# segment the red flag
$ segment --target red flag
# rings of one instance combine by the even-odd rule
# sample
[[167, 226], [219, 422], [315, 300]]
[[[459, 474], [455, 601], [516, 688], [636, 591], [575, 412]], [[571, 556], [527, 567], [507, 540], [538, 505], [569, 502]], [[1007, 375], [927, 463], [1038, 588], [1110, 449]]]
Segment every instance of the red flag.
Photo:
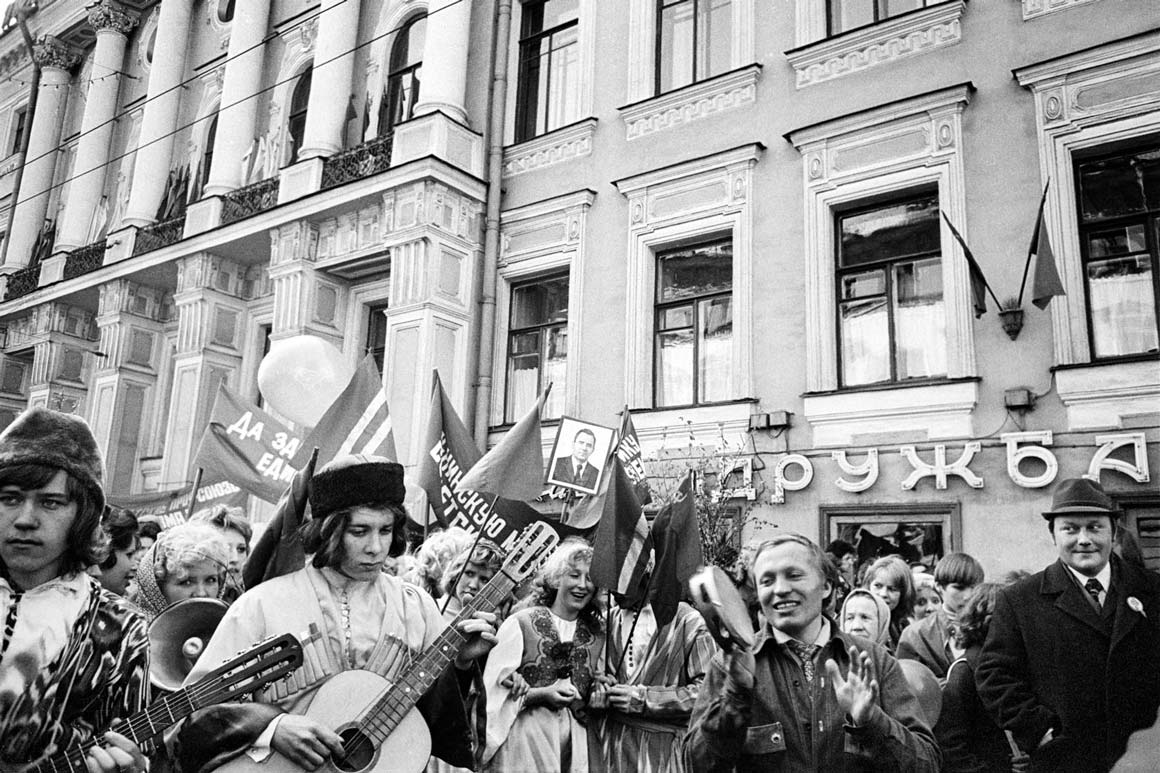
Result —
[[[994, 293], [989, 286], [980, 267], [966, 243], [944, 212], [942, 215], [953, 235], [962, 248], [965, 257], [968, 262], [973, 304], [976, 319], [987, 312], [985, 296], [986, 291], [990, 291], [994, 299]], [[995, 299], [997, 307], [1002, 305]]]
[[704, 563], [697, 510], [693, 489], [693, 480], [691, 472], [682, 483], [673, 501], [660, 512], [654, 521], [653, 536], [654, 544], [657, 554], [656, 566], [652, 581], [652, 604], [658, 627], [663, 626], [673, 619], [684, 588], [690, 578]]
[[201, 485], [228, 481], [269, 502], [276, 502], [292, 479], [297, 467], [294, 458], [301, 452], [300, 439], [281, 422], [261, 409], [236, 395], [222, 382], [219, 386], [210, 420], [203, 435], [194, 464], [204, 470]]
[[426, 430], [422, 442], [423, 453], [420, 458], [416, 475], [418, 483], [426, 492], [429, 506], [433, 509], [436, 518], [445, 528], [461, 512], [478, 529], [486, 519], [489, 509], [485, 500], [473, 492], [463, 492], [462, 496], [455, 490], [464, 470], [470, 469], [481, 457], [470, 433], [459, 417], [443, 389], [439, 376], [436, 370]]
[[1034, 249], [1036, 260], [1032, 291], [1032, 303], [1042, 310], [1049, 304], [1052, 297], [1066, 294], [1057, 271], [1043, 210], [1041, 206], [1033, 237]]
[[279, 501], [274, 515], [251, 552], [243, 568], [243, 579], [246, 588], [251, 588], [264, 581], [296, 571], [304, 566], [306, 559], [298, 529], [304, 521], [308, 500], [309, 483], [313, 475], [318, 456], [318, 449], [314, 448], [305, 466], [297, 472]]
[[[623, 414], [618, 441], [613, 451], [622, 466], [631, 483], [638, 502], [643, 506], [652, 501], [639, 441], [626, 404]], [[583, 530], [595, 526], [601, 518], [609, 488], [611, 476], [605, 474], [595, 495], [586, 496], [574, 505], [567, 516], [566, 524], [573, 528]]]
[[596, 585], [618, 593], [634, 596], [638, 593], [646, 575], [653, 548], [653, 542], [643, 510], [634, 493], [632, 484], [618, 458], [614, 457], [609, 471], [610, 483], [600, 520], [593, 539], [594, 554], [590, 569], [591, 578]]
[[319, 448], [319, 463], [324, 465], [338, 456], [349, 454], [360, 454], [384, 457], [393, 461], [397, 459], [393, 430], [381, 377], [373, 357], [368, 355], [361, 363], [345, 389], [326, 411], [304, 443], [298, 457], [304, 464], [308, 449]]
[[540, 396], [536, 403], [506, 434], [499, 442], [472, 466], [457, 485], [461, 489], [493, 494], [510, 500], [529, 501], [538, 497], [543, 492], [544, 470], [540, 415], [550, 390], [550, 385]]

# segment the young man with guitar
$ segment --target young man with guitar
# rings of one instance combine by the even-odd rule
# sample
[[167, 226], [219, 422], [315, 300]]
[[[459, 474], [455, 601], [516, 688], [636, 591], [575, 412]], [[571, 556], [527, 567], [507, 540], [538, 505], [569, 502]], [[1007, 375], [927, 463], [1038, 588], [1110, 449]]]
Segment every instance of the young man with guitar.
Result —
[[88, 425], [80, 418], [35, 407], [20, 415], [0, 436], [0, 665], [0, 768], [22, 767], [100, 738], [104, 746], [93, 745], [83, 757], [89, 773], [142, 773], [148, 766], [138, 745], [115, 732], [99, 735], [117, 720], [126, 720], [144, 707], [148, 683], [148, 639], [144, 617], [122, 598], [103, 589], [85, 570], [106, 558], [100, 519], [104, 509], [103, 460]]
[[[194, 681], [234, 653], [276, 633], [301, 633], [306, 662], [288, 680], [264, 691], [257, 702], [225, 704], [196, 713], [178, 733], [173, 751], [184, 773], [204, 773], [226, 763], [233, 770], [316, 770], [332, 759], [346, 763], [360, 751], [344, 747], [344, 739], [332, 729], [343, 724], [342, 718], [329, 724], [309, 714], [317, 696], [322, 704], [327, 682], [346, 671], [368, 672], [362, 682], [401, 681], [400, 696], [413, 684], [424, 684], [429, 675], [433, 682], [417, 706], [428, 726], [439, 730], [433, 737], [433, 754], [454, 765], [471, 767], [472, 753], [463, 698], [470, 683], [474, 660], [488, 651], [495, 643], [494, 615], [484, 611], [461, 617], [456, 629], [462, 642], [452, 668], [433, 674], [411, 674], [411, 664], [444, 634], [445, 623], [429, 594], [382, 572], [386, 559], [403, 553], [405, 517], [402, 466], [382, 458], [359, 455], [338, 457], [314, 474], [309, 496], [313, 518], [303, 527], [303, 547], [312, 557], [304, 569], [265, 582], [245, 592], [229, 609], [186, 682]], [[384, 770], [403, 770], [401, 759], [414, 739], [404, 738], [398, 752], [385, 749], [395, 737], [372, 746]], [[348, 697], [353, 721], [358, 707], [354, 695]], [[428, 761], [424, 752], [419, 769]]]

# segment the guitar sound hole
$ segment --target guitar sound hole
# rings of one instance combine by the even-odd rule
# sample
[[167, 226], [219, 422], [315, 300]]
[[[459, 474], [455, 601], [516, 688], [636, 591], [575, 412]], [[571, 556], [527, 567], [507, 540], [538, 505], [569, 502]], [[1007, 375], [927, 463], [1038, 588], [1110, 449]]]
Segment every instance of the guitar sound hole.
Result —
[[375, 754], [375, 748], [372, 740], [357, 728], [348, 728], [339, 733], [342, 740], [345, 752], [345, 756], [336, 755], [333, 761], [336, 768], [347, 773], [355, 773], [368, 767], [372, 764]]

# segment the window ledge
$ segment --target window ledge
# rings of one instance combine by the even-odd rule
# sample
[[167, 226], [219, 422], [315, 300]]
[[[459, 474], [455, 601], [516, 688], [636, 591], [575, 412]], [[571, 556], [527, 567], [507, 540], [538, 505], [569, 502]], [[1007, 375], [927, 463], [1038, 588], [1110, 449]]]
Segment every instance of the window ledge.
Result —
[[1094, 2], [1094, 0], [1022, 0], [1022, 17], [1024, 21], [1046, 15], [1055, 12]]
[[1141, 361], [1092, 364], [1088, 366], [1060, 368], [1055, 371], [1057, 393], [1067, 409], [1069, 429], [1122, 428], [1127, 418], [1144, 415], [1154, 416], [1160, 401], [1160, 382], [1157, 378], [1157, 363], [1155, 358]]
[[631, 415], [644, 455], [648, 456], [663, 448], [699, 446], [719, 446], [723, 440], [731, 447], [740, 447], [749, 427], [749, 416], [757, 410], [757, 399], [747, 398], [734, 401], [683, 407], [646, 409], [632, 409]]
[[593, 117], [571, 124], [518, 144], [504, 148], [503, 177], [508, 178], [588, 155], [592, 152], [592, 139], [596, 129], [597, 119]]
[[627, 128], [626, 139], [633, 140], [722, 112], [754, 103], [756, 98], [756, 83], [762, 66], [755, 63], [679, 89], [619, 108]]
[[965, 0], [951, 0], [788, 51], [785, 55], [796, 72], [796, 88], [802, 88], [927, 51], [957, 43], [961, 38], [960, 20], [965, 8]]
[[894, 388], [840, 392], [803, 396], [803, 411], [812, 428], [814, 447], [855, 445], [857, 435], [923, 432], [928, 440], [973, 436], [972, 413], [978, 401], [978, 380], [969, 380], [909, 385], [898, 385]]

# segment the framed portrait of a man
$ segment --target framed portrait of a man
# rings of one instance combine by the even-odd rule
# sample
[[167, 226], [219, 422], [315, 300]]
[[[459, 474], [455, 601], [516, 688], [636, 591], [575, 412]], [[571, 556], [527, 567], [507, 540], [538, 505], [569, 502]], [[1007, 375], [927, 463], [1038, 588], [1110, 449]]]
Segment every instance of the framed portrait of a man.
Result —
[[613, 428], [592, 424], [568, 417], [562, 417], [556, 435], [548, 468], [547, 484], [571, 490], [581, 494], [595, 494], [606, 471], [608, 457], [612, 448], [615, 432]]

